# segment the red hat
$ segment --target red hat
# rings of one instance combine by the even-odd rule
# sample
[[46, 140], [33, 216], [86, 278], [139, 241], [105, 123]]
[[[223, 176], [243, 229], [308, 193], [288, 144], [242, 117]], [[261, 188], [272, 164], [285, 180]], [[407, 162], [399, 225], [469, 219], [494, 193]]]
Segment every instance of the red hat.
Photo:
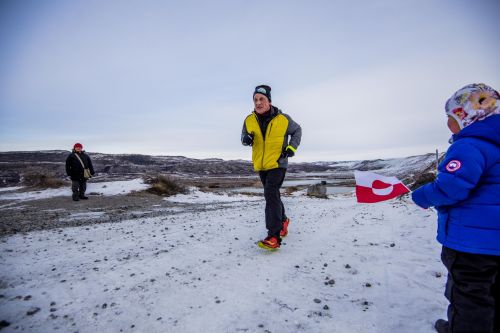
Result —
[[83, 149], [83, 147], [81, 143], [75, 143], [73, 148], [76, 149], [78, 147], [82, 149]]

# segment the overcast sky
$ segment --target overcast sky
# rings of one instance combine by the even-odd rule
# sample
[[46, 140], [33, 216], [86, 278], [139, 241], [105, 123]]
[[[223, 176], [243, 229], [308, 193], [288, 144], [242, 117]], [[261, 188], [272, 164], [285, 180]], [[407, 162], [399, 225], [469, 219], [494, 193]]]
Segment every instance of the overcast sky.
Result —
[[483, 82], [500, 90], [500, 0], [461, 0], [272, 1], [248, 0], [206, 1], [132, 1], [76, 0], [72, 1], [2, 0], [0, 4], [0, 151], [56, 149], [69, 149], [78, 141], [90, 152], [177, 155], [199, 158], [251, 159], [250, 148], [241, 146], [240, 135], [244, 117], [253, 110], [252, 93], [257, 84], [269, 84], [272, 88], [273, 103], [302, 126], [304, 136], [294, 161], [345, 160], [408, 156], [447, 149], [449, 135], [444, 114], [444, 104], [453, 92], [469, 83]]

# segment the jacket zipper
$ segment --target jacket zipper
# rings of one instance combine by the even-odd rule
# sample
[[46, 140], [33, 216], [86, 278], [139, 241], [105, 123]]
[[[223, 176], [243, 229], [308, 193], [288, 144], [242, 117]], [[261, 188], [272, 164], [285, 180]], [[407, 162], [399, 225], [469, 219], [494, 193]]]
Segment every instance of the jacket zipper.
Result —
[[261, 165], [263, 169], [264, 158], [265, 148], [265, 142], [264, 133], [263, 135], [262, 131], [258, 117], [255, 112], [253, 114], [256, 120], [259, 130], [261, 133], [263, 140], [263, 152], [261, 160]]
[[[269, 137], [272, 127], [273, 124], [272, 123], [274, 119], [275, 118], [271, 119], [266, 130], [266, 137]], [[264, 168], [264, 164], [265, 150], [265, 138], [263, 138], [263, 143], [264, 141], [263, 148], [262, 163], [261, 163], [263, 168]]]

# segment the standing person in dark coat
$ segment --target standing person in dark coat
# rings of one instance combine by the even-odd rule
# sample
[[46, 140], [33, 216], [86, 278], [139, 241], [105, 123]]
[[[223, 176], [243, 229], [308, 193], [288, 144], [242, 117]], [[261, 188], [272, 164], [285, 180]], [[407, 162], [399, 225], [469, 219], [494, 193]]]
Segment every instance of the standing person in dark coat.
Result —
[[438, 223], [437, 240], [443, 245], [441, 258], [448, 271], [448, 276], [445, 294], [450, 303], [448, 309], [448, 320], [440, 319], [435, 322], [435, 329], [441, 333], [500, 333], [500, 94], [492, 88], [484, 84], [471, 84], [457, 91], [447, 102], [445, 107], [448, 118], [448, 127], [453, 134], [452, 143], [439, 167], [437, 178], [434, 182], [423, 186], [413, 192], [412, 197], [415, 203], [424, 208], [435, 206], [438, 212]]
[[[91, 160], [89, 156], [82, 150], [83, 148], [82, 144], [76, 143], [73, 148], [72, 153], [67, 157], [66, 162], [66, 171], [67, 175], [71, 178], [72, 182], [72, 197], [74, 201], [79, 201], [79, 199], [89, 199], [85, 195], [87, 179], [88, 179], [95, 174]], [[87, 172], [84, 171], [88, 168]]]
[[253, 94], [254, 112], [247, 116], [244, 122], [241, 137], [242, 145], [252, 146], [252, 158], [254, 169], [259, 175], [264, 188], [264, 194], [266, 203], [265, 212], [266, 226], [268, 233], [266, 238], [258, 242], [258, 246], [267, 250], [275, 250], [280, 247], [282, 238], [287, 236], [290, 220], [285, 213], [285, 209], [280, 196], [280, 189], [284, 181], [289, 158], [294, 156], [300, 143], [302, 132], [300, 125], [293, 121], [290, 116], [271, 104], [271, 87], [264, 85], [256, 86]]

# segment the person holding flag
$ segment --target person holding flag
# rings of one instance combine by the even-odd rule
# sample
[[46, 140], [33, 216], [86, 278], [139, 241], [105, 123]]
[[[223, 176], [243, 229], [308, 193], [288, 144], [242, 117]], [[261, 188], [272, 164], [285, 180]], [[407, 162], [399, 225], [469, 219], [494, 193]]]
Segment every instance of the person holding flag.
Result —
[[445, 294], [450, 303], [447, 311], [448, 320], [440, 319], [436, 321], [435, 328], [439, 333], [476, 332], [492, 333], [500, 331], [500, 95], [496, 90], [484, 84], [471, 84], [457, 91], [446, 103], [445, 108], [448, 119], [447, 125], [453, 134], [450, 146], [444, 159], [439, 166], [436, 180], [417, 189], [412, 194], [412, 200], [422, 208], [436, 207], [438, 214], [438, 224], [437, 239], [442, 245], [441, 259], [448, 271], [448, 275]]

